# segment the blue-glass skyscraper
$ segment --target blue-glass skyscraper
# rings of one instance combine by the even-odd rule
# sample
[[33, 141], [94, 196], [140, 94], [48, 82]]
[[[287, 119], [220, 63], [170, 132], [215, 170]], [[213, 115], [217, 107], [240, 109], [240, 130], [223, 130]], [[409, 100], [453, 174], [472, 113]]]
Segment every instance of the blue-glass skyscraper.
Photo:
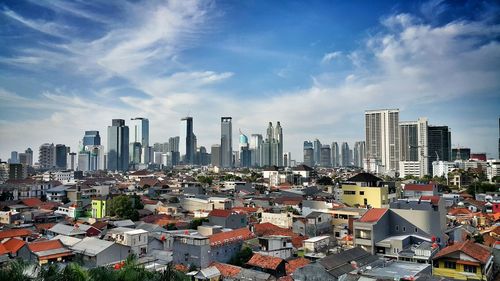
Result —
[[125, 124], [125, 120], [121, 119], [112, 119], [112, 126], [108, 126], [108, 142], [107, 169], [113, 171], [124, 171], [128, 170], [129, 156], [129, 128]]
[[101, 145], [101, 139], [99, 133], [99, 131], [85, 131], [85, 134], [83, 138], [83, 146], [90, 145]]

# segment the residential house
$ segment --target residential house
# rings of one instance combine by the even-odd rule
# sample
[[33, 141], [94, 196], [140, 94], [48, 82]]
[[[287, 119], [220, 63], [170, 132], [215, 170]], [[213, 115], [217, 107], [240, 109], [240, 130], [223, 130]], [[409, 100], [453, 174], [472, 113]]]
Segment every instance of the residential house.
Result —
[[319, 235], [332, 233], [332, 215], [328, 213], [316, 212], [312, 212], [304, 218], [300, 218], [295, 220], [293, 224], [293, 232], [303, 235], [306, 235], [310, 237], [318, 236]]
[[229, 231], [216, 233], [209, 236], [210, 248], [210, 261], [227, 262], [238, 252], [240, 251], [243, 245], [244, 241], [254, 238], [256, 236], [247, 228], [242, 228]]
[[16, 222], [20, 222], [22, 221], [22, 217], [20, 212], [12, 211], [0, 211], [0, 224], [13, 224]]
[[261, 215], [260, 223], [270, 223], [280, 227], [287, 228], [291, 228], [293, 225], [293, 214], [290, 212], [270, 213], [272, 212], [262, 212]]
[[232, 205], [231, 199], [227, 198], [218, 197], [200, 198], [192, 198], [188, 197], [181, 200], [181, 205], [183, 209], [187, 211], [192, 212], [199, 210], [204, 210], [225, 209], [231, 209]]
[[229, 210], [222, 210], [216, 209], [209, 212], [208, 218], [209, 220], [208, 225], [217, 225], [222, 226], [225, 228], [237, 229], [239, 228], [246, 227], [248, 224], [247, 218], [247, 214], [244, 212]]
[[0, 233], [0, 241], [4, 241], [5, 239], [14, 238], [18, 238], [22, 240], [28, 241], [28, 238], [32, 235], [32, 231], [28, 229], [22, 229], [24, 228], [19, 229], [18, 228], [14, 229], [9, 229], [1, 230]]
[[248, 266], [260, 271], [266, 272], [275, 277], [278, 278], [286, 275], [286, 260], [276, 257], [262, 255], [258, 253], [254, 253], [250, 260], [245, 264]]
[[187, 233], [185, 234], [175, 234], [173, 237], [173, 243], [172, 248], [176, 250], [173, 253], [173, 260], [174, 264], [182, 264], [188, 266], [194, 266], [198, 268], [205, 268], [209, 265], [211, 261], [210, 254], [210, 240], [208, 237], [196, 234], [191, 234]]
[[258, 239], [260, 247], [260, 251], [258, 253], [262, 255], [277, 257], [284, 259], [287, 259], [291, 257], [293, 253], [293, 246], [291, 242], [291, 236], [276, 235], [267, 236], [259, 237]]
[[[209, 266], [211, 267], [204, 268], [200, 270], [193, 275], [192, 276], [194, 280], [201, 280], [216, 281], [220, 280], [221, 273], [220, 272], [215, 266]], [[188, 275], [190, 275], [189, 272]]]
[[367, 209], [347, 207], [342, 207], [340, 208], [334, 209], [328, 212], [332, 215], [332, 219], [333, 231], [334, 235], [337, 239], [341, 239], [353, 233], [353, 222], [361, 217], [366, 213]]
[[255, 270], [248, 269], [236, 266], [223, 263], [215, 262], [211, 264], [218, 269], [221, 274], [222, 280], [241, 280], [264, 281], [273, 281], [277, 279], [275, 277], [267, 273]]
[[303, 242], [303, 246], [305, 253], [315, 253], [326, 252], [331, 244], [331, 240], [330, 236], [317, 236], [304, 240]]
[[68, 225], [60, 223], [58, 223], [46, 231], [47, 236], [49, 237], [53, 237], [57, 235], [63, 235], [78, 238], [84, 238], [87, 234], [85, 230], [79, 228], [78, 224], [73, 225]]
[[382, 185], [382, 179], [368, 173], [360, 173], [350, 178], [345, 182], [341, 184], [342, 194], [341, 199], [343, 203], [352, 206], [369, 206], [375, 208], [387, 207], [390, 203], [389, 192], [389, 187], [386, 185]]
[[45, 241], [34, 242], [27, 244], [21, 248], [18, 252], [18, 256], [24, 260], [32, 262], [37, 262], [41, 265], [49, 262], [60, 261], [64, 261], [69, 259], [73, 256], [73, 252], [65, 247], [59, 240], [49, 240]]
[[446, 243], [444, 232], [446, 228], [446, 218], [444, 204], [443, 200], [436, 196], [426, 197], [423, 196], [419, 199], [403, 199], [391, 204], [391, 209], [379, 208], [374, 208], [369, 210], [358, 220], [354, 222], [354, 244], [373, 254], [377, 254], [393, 258], [397, 256], [400, 251], [407, 250], [424, 241], [431, 242], [435, 242], [442, 245]]
[[441, 277], [450, 278], [457, 280], [492, 280], [493, 276], [493, 268], [494, 264], [493, 257], [489, 248], [485, 246], [469, 241], [456, 243], [443, 249], [436, 254], [433, 259], [433, 275]]
[[117, 263], [123, 261], [128, 257], [131, 252], [130, 247], [113, 242], [109, 241], [102, 240], [94, 237], [86, 237], [79, 242], [75, 244], [71, 247], [77, 258], [81, 259], [85, 266], [89, 267], [93, 267], [104, 266]]
[[403, 194], [402, 198], [419, 198], [422, 196], [433, 196], [438, 195], [438, 188], [437, 184], [430, 183], [428, 184], [404, 184], [403, 187]]
[[2, 243], [9, 253], [9, 256], [13, 258], [14, 258], [18, 257], [19, 251], [22, 247], [26, 245], [26, 242], [20, 239], [13, 238], [9, 238]]
[[109, 215], [109, 206], [110, 200], [104, 199], [92, 199], [91, 204], [92, 207], [91, 212], [91, 217], [94, 218], [100, 219], [105, 217]]
[[67, 197], [66, 190], [70, 188], [72, 186], [64, 185], [59, 185], [46, 190], [47, 201], [59, 202], [63, 202]]
[[114, 241], [119, 244], [125, 245], [130, 247], [132, 252], [138, 256], [144, 256], [148, 251], [148, 231], [141, 229], [135, 229], [123, 227], [118, 227], [107, 231], [105, 239], [109, 241]]

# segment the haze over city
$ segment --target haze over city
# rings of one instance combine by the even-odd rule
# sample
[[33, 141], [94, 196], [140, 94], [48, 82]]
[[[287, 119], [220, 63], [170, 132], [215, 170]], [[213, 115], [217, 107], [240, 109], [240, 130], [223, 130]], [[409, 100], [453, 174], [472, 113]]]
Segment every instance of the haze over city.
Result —
[[265, 134], [268, 122], [281, 121], [284, 137], [284, 151], [290, 151], [293, 158], [302, 161], [302, 142], [317, 138], [327, 143], [364, 140], [364, 110], [383, 108], [400, 108], [400, 121], [427, 117], [432, 125], [450, 126], [453, 146], [471, 147], [475, 152], [486, 152], [489, 157], [497, 157], [498, 119], [500, 100], [499, 4], [493, 1], [385, 1], [367, 2], [345, 1], [289, 1], [285, 4], [272, 1], [105, 1], [101, 2], [35, 1], [3, 1], [0, 12], [0, 134], [0, 158], [5, 161], [13, 150], [36, 149], [44, 142], [63, 143], [76, 151], [85, 130], [99, 130], [106, 144], [106, 128], [113, 118], [128, 119], [139, 116], [150, 119], [150, 143], [167, 141], [169, 137], [179, 135], [181, 117], [193, 116], [198, 145], [207, 147], [220, 142], [220, 116], [232, 116], [234, 139], [239, 128], [248, 136], [253, 133]]

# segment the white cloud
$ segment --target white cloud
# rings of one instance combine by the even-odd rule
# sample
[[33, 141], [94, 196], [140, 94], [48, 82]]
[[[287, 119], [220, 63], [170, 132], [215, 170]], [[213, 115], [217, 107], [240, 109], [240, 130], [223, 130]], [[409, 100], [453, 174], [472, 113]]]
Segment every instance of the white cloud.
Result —
[[341, 57], [342, 53], [343, 52], [337, 51], [333, 52], [331, 52], [324, 55], [321, 61], [323, 63], [328, 63], [340, 57]]

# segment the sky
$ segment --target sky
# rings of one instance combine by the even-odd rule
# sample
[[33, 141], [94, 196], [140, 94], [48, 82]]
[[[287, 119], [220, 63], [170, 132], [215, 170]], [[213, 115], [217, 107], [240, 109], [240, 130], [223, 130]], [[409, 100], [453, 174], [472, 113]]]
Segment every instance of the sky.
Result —
[[42, 143], [64, 143], [76, 151], [85, 130], [99, 130], [105, 146], [107, 127], [114, 118], [129, 120], [134, 117], [145, 117], [150, 119], [150, 142], [166, 142], [169, 137], [179, 135], [181, 118], [188, 115], [193, 117], [198, 144], [208, 147], [220, 142], [220, 116], [233, 116], [233, 147], [237, 149], [238, 129], [248, 135], [255, 133], [265, 134], [268, 122], [280, 121], [283, 128], [285, 152], [290, 151], [294, 160], [302, 161], [302, 141], [318, 139], [325, 144], [364, 140], [364, 110], [399, 107], [401, 122], [428, 116], [430, 125], [448, 125], [451, 129], [453, 146], [470, 147], [473, 152], [488, 152], [488, 157], [497, 158], [499, 131], [500, 99], [500, 4], [495, 1], [247, 1], [124, 1], [2, 0], [0, 4], [0, 159], [7, 160], [11, 151], [23, 151], [30, 146], [36, 153]]

